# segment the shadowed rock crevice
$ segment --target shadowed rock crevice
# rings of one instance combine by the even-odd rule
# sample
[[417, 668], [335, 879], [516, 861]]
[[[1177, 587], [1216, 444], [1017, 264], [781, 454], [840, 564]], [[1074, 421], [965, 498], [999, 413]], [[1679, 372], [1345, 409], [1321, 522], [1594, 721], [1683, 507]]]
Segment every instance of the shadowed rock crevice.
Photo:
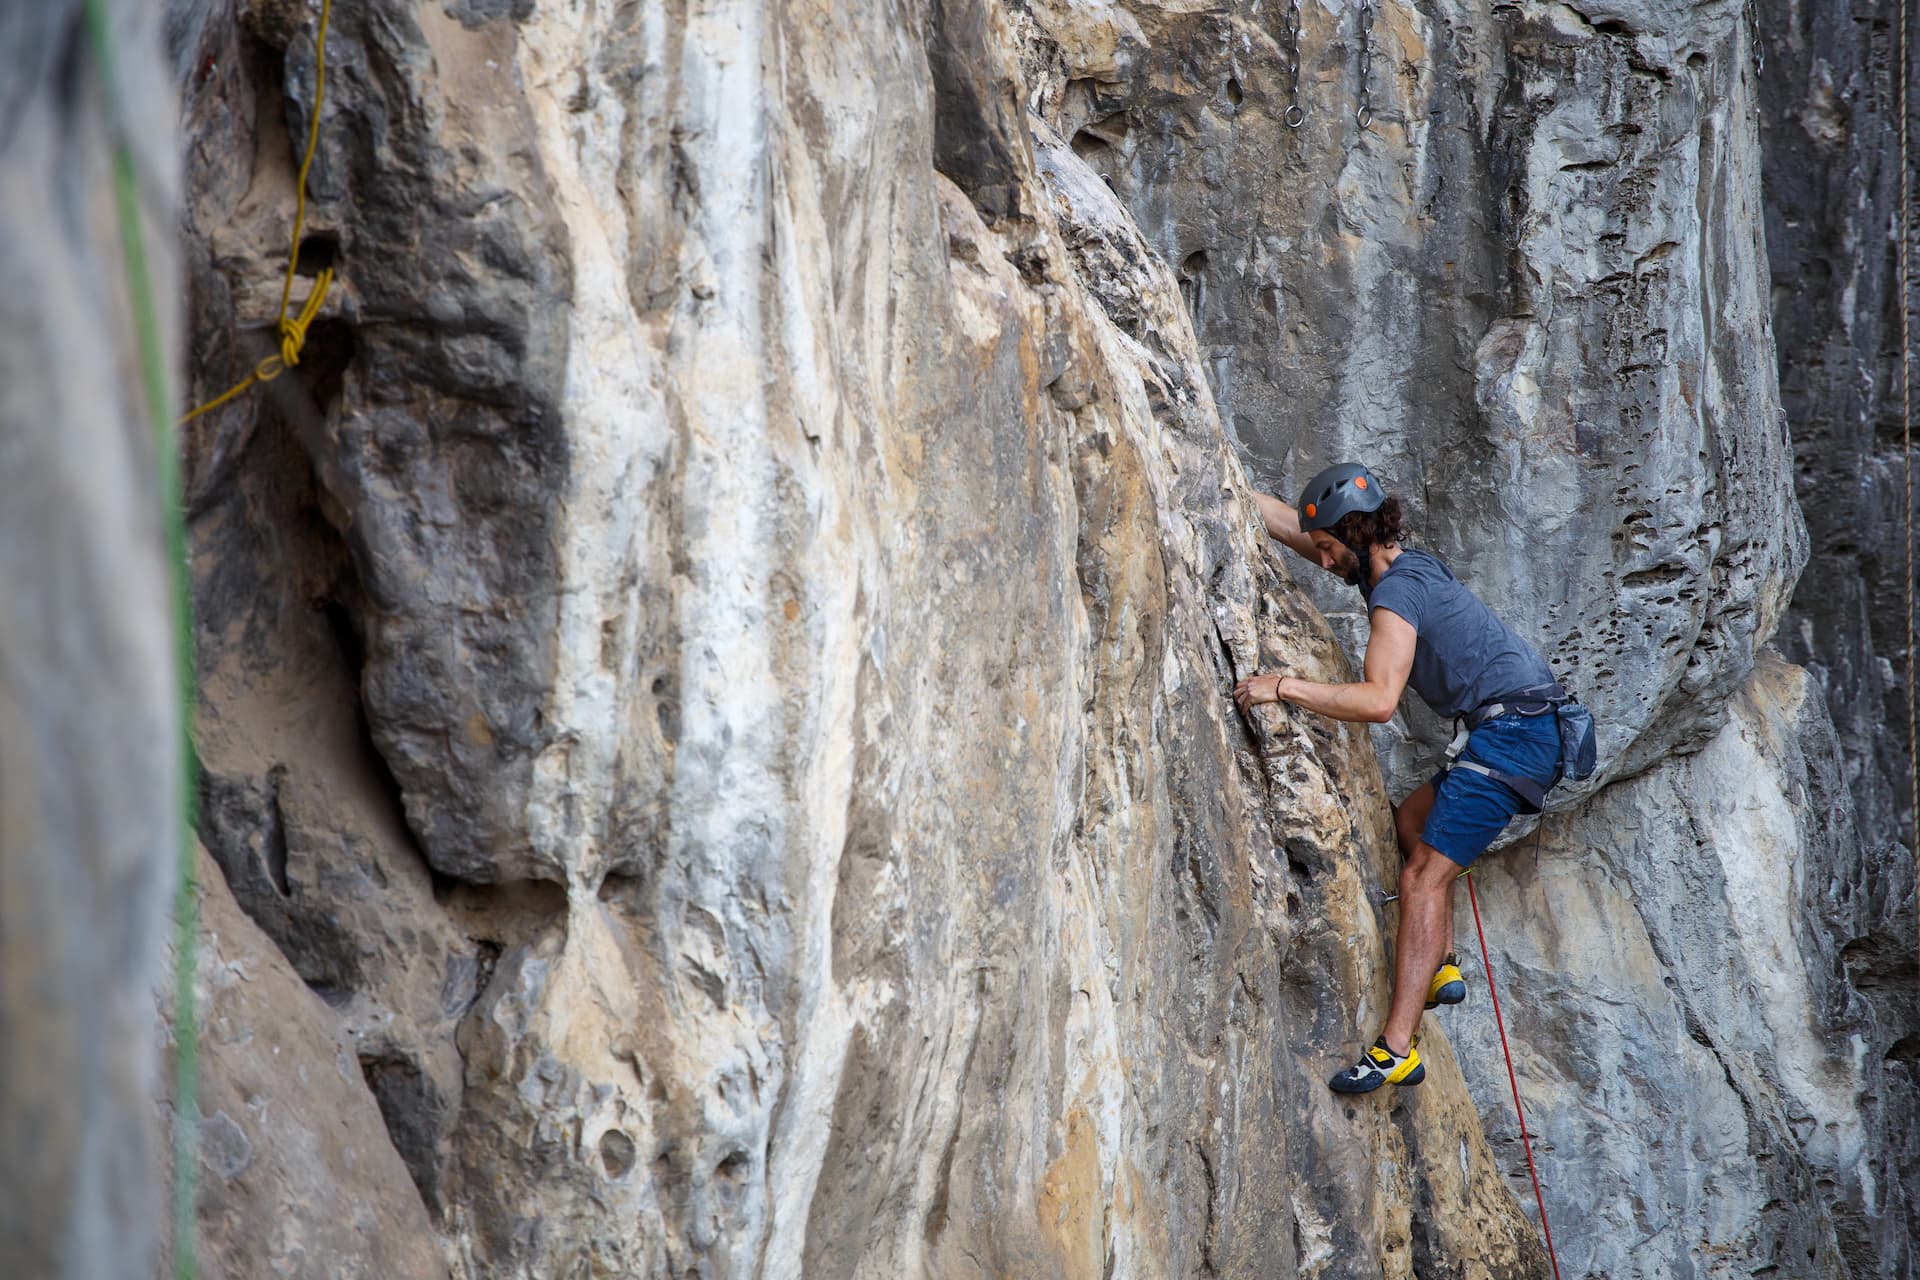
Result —
[[[542, 616], [552, 603], [551, 523], [569, 463], [554, 408], [566, 350], [566, 313], [533, 304], [541, 294], [565, 294], [569, 269], [564, 238], [531, 150], [515, 142], [531, 124], [522, 114], [479, 109], [488, 70], [511, 58], [515, 30], [505, 18], [465, 28], [438, 14], [337, 14], [328, 37], [328, 85], [304, 239], [317, 255], [303, 273], [334, 257], [341, 273], [309, 340], [314, 366], [296, 371], [313, 394], [316, 421], [297, 423], [347, 541], [366, 600], [355, 605], [368, 656], [362, 692], [380, 749], [415, 807], [411, 819], [429, 856], [448, 874], [490, 879], [501, 869], [450, 854], [452, 832], [468, 847], [484, 830], [510, 863], [535, 857], [515, 807], [544, 736], [537, 671], [550, 665], [551, 627], [522, 629], [516, 615]], [[226, 250], [206, 297], [237, 323], [270, 323], [283, 268], [294, 155], [310, 120], [315, 51], [304, 20], [250, 8], [244, 32], [206, 33], [208, 56], [242, 62], [193, 90], [222, 128], [262, 130], [249, 154], [209, 156], [200, 216]], [[431, 630], [413, 626], [408, 602], [428, 590], [428, 563], [446, 564], [459, 546], [489, 548], [453, 590], [432, 589]], [[423, 769], [468, 778], [461, 805], [418, 806]], [[490, 170], [449, 182], [438, 160], [468, 146], [499, 157]], [[400, 126], [408, 119], [432, 119], [441, 132], [432, 138]], [[455, 743], [452, 754], [424, 748], [421, 734]], [[437, 267], [421, 256], [423, 245], [444, 254]], [[239, 95], [240, 114], [215, 114]]]
[[1029, 149], [1015, 75], [1010, 64], [1010, 44], [1000, 6], [989, 0], [933, 0], [928, 17], [926, 55], [933, 88], [933, 153], [935, 169], [964, 190], [990, 225], [1031, 213], [1022, 206], [1025, 173], [1030, 168]]

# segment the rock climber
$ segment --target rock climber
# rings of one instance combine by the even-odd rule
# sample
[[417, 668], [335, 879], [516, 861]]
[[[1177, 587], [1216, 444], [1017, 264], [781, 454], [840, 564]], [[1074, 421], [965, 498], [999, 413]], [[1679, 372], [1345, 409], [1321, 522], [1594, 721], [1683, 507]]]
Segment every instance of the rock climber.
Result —
[[1269, 535], [1358, 588], [1369, 606], [1370, 630], [1360, 682], [1327, 684], [1276, 673], [1255, 674], [1237, 684], [1234, 696], [1243, 713], [1260, 704], [1281, 701], [1343, 721], [1383, 723], [1391, 719], [1407, 684], [1437, 713], [1464, 726], [1439, 775], [1417, 788], [1395, 808], [1395, 827], [1403, 859], [1393, 996], [1385, 1027], [1357, 1062], [1329, 1080], [1337, 1093], [1369, 1092], [1385, 1084], [1417, 1085], [1425, 1078], [1415, 1032], [1423, 1010], [1464, 1001], [1467, 989], [1452, 952], [1453, 885], [1518, 811], [1539, 812], [1547, 791], [1562, 778], [1561, 708], [1572, 701], [1535, 649], [1502, 621], [1429, 552], [1403, 546], [1403, 507], [1366, 467], [1348, 462], [1322, 470], [1305, 485], [1298, 508], [1267, 494], [1255, 494]]

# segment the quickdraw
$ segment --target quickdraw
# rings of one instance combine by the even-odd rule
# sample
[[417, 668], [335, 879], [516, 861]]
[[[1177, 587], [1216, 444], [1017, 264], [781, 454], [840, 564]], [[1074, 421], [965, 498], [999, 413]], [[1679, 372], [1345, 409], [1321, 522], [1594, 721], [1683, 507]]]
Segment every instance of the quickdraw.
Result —
[[1297, 129], [1304, 123], [1305, 113], [1299, 102], [1300, 57], [1299, 50], [1299, 39], [1301, 30], [1299, 0], [1290, 0], [1284, 28], [1286, 67], [1289, 79], [1289, 104], [1283, 116], [1284, 122], [1289, 129]]
[[[1281, 53], [1287, 81], [1288, 102], [1281, 118], [1288, 129], [1299, 129], [1304, 123], [1307, 113], [1300, 102], [1301, 44], [1302, 25], [1299, 0], [1289, 0], [1281, 29]], [[1360, 130], [1370, 131], [1374, 118], [1374, 62], [1376, 55], [1373, 34], [1377, 13], [1373, 0], [1361, 0], [1358, 12], [1358, 74], [1355, 118]]]
[[1370, 130], [1374, 115], [1372, 100], [1372, 69], [1373, 57], [1372, 31], [1375, 21], [1375, 10], [1372, 0], [1362, 0], [1359, 12], [1359, 74], [1357, 96], [1356, 122], [1361, 130]]

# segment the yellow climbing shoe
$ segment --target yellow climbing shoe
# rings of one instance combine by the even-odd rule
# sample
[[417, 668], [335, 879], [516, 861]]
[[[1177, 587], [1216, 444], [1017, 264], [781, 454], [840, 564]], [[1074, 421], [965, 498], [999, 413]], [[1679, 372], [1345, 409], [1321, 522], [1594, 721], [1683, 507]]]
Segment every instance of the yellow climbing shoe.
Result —
[[1418, 1053], [1416, 1035], [1404, 1057], [1393, 1054], [1382, 1035], [1363, 1055], [1359, 1062], [1330, 1078], [1329, 1085], [1335, 1092], [1352, 1094], [1370, 1092], [1386, 1084], [1417, 1085], [1424, 1080], [1425, 1070]]
[[1426, 1010], [1444, 1004], [1450, 1005], [1462, 1003], [1466, 997], [1467, 989], [1463, 976], [1457, 965], [1456, 953], [1450, 952], [1432, 979], [1425, 1005]]

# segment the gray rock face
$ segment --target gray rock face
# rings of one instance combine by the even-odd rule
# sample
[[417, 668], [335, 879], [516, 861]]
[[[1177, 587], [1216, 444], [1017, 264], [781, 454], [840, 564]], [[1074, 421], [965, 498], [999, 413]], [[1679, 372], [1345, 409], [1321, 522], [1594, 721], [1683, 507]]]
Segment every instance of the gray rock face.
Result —
[[[1411, 527], [1545, 654], [1597, 713], [1603, 773], [1555, 800], [1562, 805], [1675, 749], [1699, 745], [1778, 617], [1806, 554], [1771, 358], [1752, 85], [1740, 6], [1627, 4], [1582, 16], [1571, 7], [1378, 6], [1373, 128], [1356, 124], [1358, 8], [1306, 4], [1298, 44], [1304, 125], [1287, 128], [1286, 43], [1277, 8], [1234, 12], [1142, 3], [1101, 24], [1064, 5], [1033, 5], [1028, 60], [1035, 103], [1120, 193], [1160, 256], [1179, 269], [1224, 418], [1256, 479], [1289, 496], [1326, 462], [1365, 457], [1408, 502]], [[1381, 736], [1397, 791], [1410, 788], [1433, 751], [1435, 727], [1417, 711], [1409, 729]], [[1313, 592], [1330, 614], [1355, 612], [1358, 598], [1331, 584]]]
[[338, 1277], [342, 1280], [437, 1280], [448, 1275], [438, 1238], [398, 1152], [373, 1096], [355, 1039], [322, 1000], [306, 987], [271, 939], [243, 913], [211, 859], [201, 858], [205, 946], [200, 958], [203, 1127], [201, 1137], [199, 1275], [218, 1280], [270, 1275]]
[[[1912, 676], [1906, 651], [1908, 568], [1905, 461], [1900, 454], [1898, 59], [1889, 55], [1899, 14], [1876, 10], [1867, 21], [1837, 5], [1800, 8], [1767, 4], [1755, 7], [1766, 60], [1760, 81], [1767, 182], [1767, 234], [1774, 278], [1783, 400], [1794, 424], [1797, 487], [1807, 514], [1813, 552], [1805, 579], [1779, 632], [1780, 649], [1810, 670], [1832, 712], [1858, 839], [1857, 857], [1848, 872], [1855, 919], [1842, 955], [1851, 983], [1872, 1005], [1881, 1035], [1866, 1044], [1887, 1073], [1880, 1127], [1887, 1145], [1882, 1187], [1906, 1189], [1905, 1236], [1920, 1234], [1911, 1189], [1920, 1185], [1920, 1117], [1915, 1114], [1917, 1025], [1914, 994], [1914, 859], [1906, 691]], [[1883, 1259], [1890, 1255], [1868, 1222], [1859, 1233]]]
[[[178, 829], [179, 729], [156, 472], [115, 208], [109, 120], [76, 0], [8, 7], [0, 15], [0, 505], [0, 1037], [0, 1250], [8, 1275], [95, 1280], [148, 1275], [162, 1206], [153, 1191], [154, 990], [168, 986], [160, 952]], [[131, 143], [146, 157], [139, 177], [156, 291], [164, 298], [174, 290], [176, 260], [164, 235], [178, 194], [169, 138], [170, 97], [157, 49], [157, 22], [147, 6], [113, 2], [105, 10], [118, 44]], [[157, 340], [170, 353], [179, 333], [170, 313]]]
[[[311, 334], [301, 363], [302, 391], [276, 387], [277, 430], [295, 434], [317, 469], [350, 560], [363, 687], [376, 743], [411, 809], [408, 819], [428, 856], [445, 873], [489, 881], [554, 871], [560, 854], [536, 839], [525, 818], [534, 759], [550, 740], [541, 709], [558, 632], [555, 509], [570, 470], [560, 407], [568, 344], [570, 262], [525, 108], [511, 83], [517, 29], [508, 20], [465, 25], [435, 5], [394, 4], [337, 16], [328, 38], [328, 89], [302, 247], [303, 274], [346, 260], [357, 266]], [[189, 103], [196, 204], [192, 227], [209, 251], [193, 268], [196, 331], [210, 336], [194, 384], [196, 402], [219, 393], [278, 344], [261, 338], [278, 316], [298, 158], [287, 139], [307, 137], [316, 59], [306, 8], [260, 2], [196, 29]], [[194, 429], [192, 499], [218, 494], [258, 428], [250, 413], [234, 411]], [[265, 128], [277, 145], [241, 145]]]
[[1897, 59], [1887, 56], [1897, 12], [1851, 21], [1846, 6], [1759, 6], [1765, 65], [1759, 79], [1766, 168], [1767, 234], [1775, 291], [1782, 396], [1794, 426], [1797, 485], [1813, 540], [1809, 572], [1779, 637], [1783, 653], [1808, 667], [1822, 683], [1836, 723], [1864, 838], [1884, 846], [1910, 839], [1905, 675], [1905, 467], [1900, 455], [1899, 166]]
[[[391, 329], [360, 296], [364, 221], [348, 154], [321, 184], [320, 225], [338, 227], [346, 276], [326, 313], [346, 362], [301, 364], [297, 384], [216, 413], [191, 440], [208, 693], [209, 840], [239, 898], [341, 1019], [460, 1274], [1185, 1274], [1287, 1263], [1307, 1274], [1529, 1275], [1541, 1261], [1436, 1032], [1434, 1081], [1412, 1106], [1337, 1103], [1319, 1082], [1358, 1042], [1350, 1007], [1379, 1008], [1384, 974], [1369, 886], [1390, 875], [1385, 799], [1363, 735], [1277, 715], [1251, 737], [1224, 694], [1275, 654], [1333, 676], [1345, 661], [1258, 538], [1174, 281], [1083, 162], [1020, 114], [1013, 37], [997, 8], [949, 6], [903, 37], [883, 15], [801, 6], [732, 26], [550, 11], [415, 33], [400, 21], [342, 14], [342, 113], [398, 94], [498, 73], [534, 134], [571, 273], [560, 412], [566, 468], [539, 473], [559, 502], [524, 524], [558, 618], [518, 607], [501, 655], [548, 654], [532, 772], [506, 764], [483, 813], [463, 805], [469, 745], [430, 703], [449, 694], [384, 636], [447, 634], [435, 600], [463, 601], [436, 570], [396, 589], [379, 563], [391, 520], [454, 559], [497, 556], [460, 505], [487, 495], [450, 485], [437, 524], [412, 513], [431, 473], [375, 473]], [[225, 251], [202, 261], [203, 296], [241, 300], [277, 254], [269, 178], [208, 168], [196, 221]], [[244, 53], [193, 97], [193, 120], [275, 109]], [[446, 177], [431, 139], [400, 133], [383, 162], [419, 166], [399, 187]], [[453, 228], [411, 246], [425, 277], [462, 269]], [[368, 731], [401, 804], [339, 706], [357, 668]], [[469, 394], [436, 382], [410, 392], [430, 419]], [[416, 768], [412, 753], [437, 735], [447, 757]], [[394, 682], [418, 681], [421, 701], [392, 703]], [[465, 584], [497, 565], [448, 567]]]
[[[1556, 1240], [1568, 1273], [1690, 1277], [1775, 1271], [1798, 1276], [1910, 1276], [1911, 1186], [1900, 1166], [1896, 1123], [1911, 1104], [1901, 1063], [1882, 1060], [1889, 1035], [1847, 954], [1877, 926], [1878, 902], [1865, 878], [1838, 746], [1812, 677], [1776, 658], [1765, 659], [1732, 704], [1730, 720], [1704, 749], [1604, 791], [1576, 812], [1549, 822], [1540, 842], [1496, 860], [1475, 875], [1541, 1154], [1543, 1180], [1556, 1191]], [[1464, 1007], [1454, 1027], [1476, 1097], [1500, 1098], [1508, 1089], [1489, 1004]], [[1510, 1117], [1489, 1127], [1496, 1150], [1518, 1142]]]
[[[1353, 120], [1358, 13], [1306, 6], [1299, 130], [1286, 128], [1288, 36], [1277, 11], [1236, 15], [1141, 4], [1095, 23], [1064, 6], [1032, 5], [1027, 57], [1035, 102], [1128, 202], [1149, 241], [1180, 270], [1218, 396], [1254, 471], [1285, 492], [1328, 460], [1366, 456], [1399, 486], [1432, 544], [1508, 619], [1527, 624], [1601, 717], [1603, 772], [1593, 788], [1699, 748], [1745, 681], [1756, 642], [1773, 630], [1806, 550], [1787, 491], [1789, 457], [1771, 372], [1751, 30], [1733, 6], [1478, 11], [1382, 9], [1373, 37], [1389, 68], [1371, 132]], [[1841, 835], [1851, 810], [1844, 785], [1816, 804], [1796, 764], [1765, 799], [1813, 833], [1803, 854], [1846, 891], [1787, 955], [1747, 961], [1806, 970], [1821, 1017], [1737, 1039], [1749, 1077], [1841, 1055], [1867, 1094], [1846, 1122], [1857, 1137], [1837, 1156], [1808, 1125], [1809, 1101], [1741, 1123], [1751, 1081], [1714, 1101], [1727, 1127], [1676, 1164], [1650, 1143], [1671, 1126], [1691, 1130], [1692, 1043], [1617, 1051], [1639, 1028], [1604, 995], [1587, 998], [1538, 960], [1605, 946], [1617, 935], [1744, 937], [1725, 895], [1695, 895], [1657, 919], [1650, 904], [1537, 894], [1504, 928], [1520, 935], [1521, 999], [1550, 998], [1561, 1016], [1529, 1021], [1525, 1056], [1572, 1065], [1548, 1102], [1577, 1107], [1590, 1089], [1609, 1101], [1555, 1133], [1548, 1189], [1565, 1191], [1563, 1235], [1594, 1275], [1709, 1273], [1724, 1248], [1799, 1274], [1904, 1274], [1910, 1151], [1911, 966], [1908, 856]], [[1686, 789], [1641, 802], [1619, 864], [1673, 866], [1694, 835]], [[1419, 707], [1378, 740], [1398, 791], [1431, 769], [1435, 728]], [[1618, 845], [1615, 808], [1579, 805], [1584, 788], [1563, 794], [1562, 858]], [[1504, 1147], [1514, 1131], [1491, 1028], [1476, 1026], [1470, 1081]], [[1787, 718], [1785, 756], [1827, 761], [1831, 754], [1817, 709]], [[1860, 219], [1851, 245], [1886, 216], [1821, 195], [1816, 185], [1802, 203]], [[1348, 637], [1364, 632], [1350, 596], [1315, 592]], [[1682, 982], [1684, 958], [1643, 948], [1644, 973]], [[1857, 594], [1809, 586], [1836, 629]], [[1854, 711], [1851, 756], [1889, 750]], [[1798, 8], [1793, 29], [1844, 24], [1838, 9]], [[1650, 1073], [1664, 1082], [1652, 1096], [1609, 1110]], [[1665, 1027], [1700, 1025], [1696, 997], [1665, 1018]], [[1784, 368], [1822, 348], [1798, 342]], [[1804, 284], [1776, 295], [1790, 313]], [[1753, 1180], [1749, 1160], [1782, 1172]], [[1517, 1150], [1506, 1167], [1526, 1185]]]
[[[287, 1002], [344, 1115], [381, 1115], [395, 1151], [365, 1176], [334, 1160], [273, 1166], [301, 1193], [288, 1238], [325, 1241], [328, 1188], [392, 1201], [370, 1251], [430, 1221], [454, 1276], [1542, 1276], [1479, 1000], [1464, 1010], [1465, 1062], [1429, 1019], [1422, 1088], [1339, 1102], [1322, 1085], [1385, 1013], [1389, 786], [1413, 778], [1434, 727], [1415, 714], [1375, 752], [1367, 734], [1282, 708], [1242, 722], [1226, 694], [1256, 669], [1342, 679], [1358, 617], [1324, 582], [1296, 580], [1259, 533], [1243, 469], [1283, 490], [1335, 456], [1367, 454], [1409, 500], [1424, 538], [1565, 670], [1602, 719], [1605, 772], [1551, 820], [1540, 866], [1509, 852], [1483, 884], [1541, 1124], [1564, 1258], [1596, 1275], [1902, 1274], [1900, 1150], [1886, 1126], [1912, 1111], [1900, 1026], [1848, 948], [1883, 936], [1890, 894], [1861, 859], [1820, 698], [1793, 667], [1754, 663], [1807, 555], [1773, 371], [1749, 32], [1735, 4], [1379, 8], [1373, 129], [1350, 117], [1355, 13], [1305, 7], [1301, 129], [1291, 130], [1277, 11], [949, 0], [897, 13], [841, 4], [405, 5], [382, 0], [336, 12], [307, 254], [342, 271], [296, 371], [196, 424], [188, 439], [205, 696], [206, 841], [237, 901], [319, 999]], [[300, 5], [183, 5], [197, 388], [224, 388], [274, 317], [315, 53]], [[230, 1108], [206, 1158], [231, 1183], [280, 1153]]]

